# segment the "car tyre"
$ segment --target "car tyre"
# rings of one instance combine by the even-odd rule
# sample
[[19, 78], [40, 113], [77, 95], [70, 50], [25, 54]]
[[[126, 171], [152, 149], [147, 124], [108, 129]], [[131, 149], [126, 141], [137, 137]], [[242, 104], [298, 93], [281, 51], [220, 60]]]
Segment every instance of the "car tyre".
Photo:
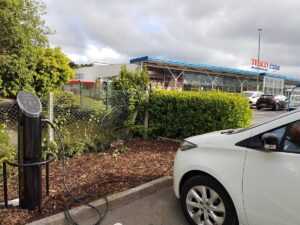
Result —
[[257, 110], [261, 110], [261, 107], [257, 106], [256, 108]]
[[180, 194], [181, 200], [181, 206], [184, 214], [187, 219], [191, 225], [209, 224], [226, 225], [238, 225], [238, 221], [235, 209], [231, 199], [227, 192], [220, 183], [213, 179], [207, 176], [198, 175], [191, 178], [183, 184]]

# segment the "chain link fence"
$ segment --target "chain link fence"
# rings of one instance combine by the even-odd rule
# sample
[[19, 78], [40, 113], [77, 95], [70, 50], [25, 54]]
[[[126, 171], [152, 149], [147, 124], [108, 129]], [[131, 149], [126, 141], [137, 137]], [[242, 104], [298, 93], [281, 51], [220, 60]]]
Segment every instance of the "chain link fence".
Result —
[[[103, 150], [108, 147], [114, 142], [125, 139], [128, 135], [128, 129], [125, 122], [131, 119], [132, 115], [129, 103], [132, 98], [139, 99], [146, 92], [143, 90], [138, 91], [134, 96], [130, 95], [125, 91], [110, 90], [104, 99], [97, 100], [92, 98], [80, 96], [67, 91], [62, 91], [56, 94], [51, 97], [47, 96], [40, 98], [43, 110], [42, 117], [52, 120], [58, 128], [61, 135], [68, 155], [78, 155], [87, 152]], [[4, 124], [11, 137], [11, 142], [16, 145], [17, 141], [18, 111], [18, 106], [15, 100], [7, 99], [0, 100], [0, 124]], [[43, 145], [52, 148], [52, 151], [58, 151], [57, 140], [52, 130], [45, 125], [42, 131]]]

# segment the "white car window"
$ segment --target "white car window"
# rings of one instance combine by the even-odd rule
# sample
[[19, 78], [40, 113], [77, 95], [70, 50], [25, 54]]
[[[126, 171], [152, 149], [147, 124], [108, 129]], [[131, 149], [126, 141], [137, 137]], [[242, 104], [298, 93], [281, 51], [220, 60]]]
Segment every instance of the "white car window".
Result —
[[264, 146], [263, 142], [262, 137], [265, 133], [274, 133], [278, 137], [281, 151], [286, 152], [296, 153], [300, 153], [300, 120], [294, 122], [278, 128], [259, 134], [248, 139], [246, 139], [238, 143], [237, 144], [237, 145], [249, 148], [260, 150], [264, 150]]
[[255, 93], [254, 92], [253, 97], [257, 98], [261, 96], [263, 94], [259, 93]]

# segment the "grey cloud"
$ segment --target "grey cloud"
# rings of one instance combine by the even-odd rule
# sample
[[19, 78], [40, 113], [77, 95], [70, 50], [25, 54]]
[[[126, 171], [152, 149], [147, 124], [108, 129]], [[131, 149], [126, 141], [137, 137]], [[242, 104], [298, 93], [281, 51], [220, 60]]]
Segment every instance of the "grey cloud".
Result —
[[87, 1], [79, 0], [66, 1], [54, 0], [44, 0], [48, 7], [47, 24], [57, 30], [57, 34], [51, 38], [51, 42], [56, 45], [60, 45], [67, 53], [84, 54], [88, 44], [93, 43], [98, 46], [110, 48], [122, 55], [121, 59], [147, 55], [155, 55], [195, 62], [232, 67], [238, 67], [250, 64], [250, 59], [257, 57], [258, 35], [257, 28], [262, 28], [261, 49], [261, 55], [265, 59], [281, 65], [282, 71], [289, 74], [300, 74], [297, 70], [300, 66], [298, 60], [300, 53], [300, 31], [297, 27], [300, 23], [300, 17], [298, 13], [300, 6], [300, 1], [275, 1], [267, 0], [263, 1], [257, 0], [253, 1], [237, 0], [212, 0], [208, 1], [192, 0], [187, 1], [175, 0], [171, 1], [147, 0], [136, 1], [132, 0], [113, 0], [109, 1], [99, 0], [91, 0]]

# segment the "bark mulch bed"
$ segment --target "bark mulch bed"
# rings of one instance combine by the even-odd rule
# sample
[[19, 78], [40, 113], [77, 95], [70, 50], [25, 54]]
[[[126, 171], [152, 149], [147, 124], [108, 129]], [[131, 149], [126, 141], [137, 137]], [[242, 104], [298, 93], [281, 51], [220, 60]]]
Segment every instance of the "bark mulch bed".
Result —
[[[172, 163], [176, 152], [179, 146], [178, 142], [167, 140], [136, 140], [123, 144], [128, 148], [126, 152], [114, 157], [112, 155], [116, 148], [126, 150], [124, 147], [115, 147], [108, 150], [103, 153], [92, 153], [79, 157], [67, 160], [67, 184], [73, 194], [77, 196], [92, 195], [85, 201], [89, 202], [111, 193], [123, 191], [134, 187], [146, 182], [133, 183], [117, 182], [102, 184], [113, 180], [143, 180], [154, 179], [168, 169]], [[61, 168], [61, 162], [55, 162], [50, 165], [50, 195], [45, 197], [45, 184], [43, 184], [43, 208], [41, 213], [34, 211], [29, 211], [15, 207], [10, 207], [6, 209], [0, 205], [0, 224], [18, 225], [27, 223], [36, 220], [64, 211], [68, 196], [62, 183]], [[18, 183], [12, 180], [9, 184], [9, 199], [18, 198]], [[3, 187], [0, 183], [0, 202], [3, 202]], [[166, 175], [171, 175], [173, 171], [169, 171]]]

